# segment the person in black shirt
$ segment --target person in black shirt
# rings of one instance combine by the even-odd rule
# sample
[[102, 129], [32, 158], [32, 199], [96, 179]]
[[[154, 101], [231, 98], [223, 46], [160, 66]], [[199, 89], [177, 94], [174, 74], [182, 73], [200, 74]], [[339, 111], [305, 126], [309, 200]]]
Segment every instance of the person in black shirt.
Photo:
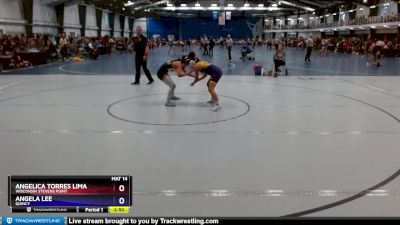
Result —
[[135, 58], [135, 65], [136, 69], [135, 82], [131, 85], [136, 85], [140, 84], [141, 67], [143, 67], [144, 72], [149, 81], [148, 84], [150, 84], [154, 82], [154, 81], [147, 67], [148, 48], [147, 44], [148, 42], [146, 37], [142, 35], [142, 29], [141, 25], [136, 27], [136, 32], [137, 36], [134, 39], [134, 49], [136, 53]]
[[212, 56], [213, 56], [213, 49], [215, 45], [215, 40], [211, 38], [210, 40], [209, 47], [209, 55]]

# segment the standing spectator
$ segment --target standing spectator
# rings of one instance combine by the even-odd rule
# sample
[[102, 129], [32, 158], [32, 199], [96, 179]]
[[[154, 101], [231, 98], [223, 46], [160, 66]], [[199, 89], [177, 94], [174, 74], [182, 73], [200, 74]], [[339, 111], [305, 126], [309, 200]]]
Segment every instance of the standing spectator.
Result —
[[314, 45], [313, 40], [311, 35], [306, 41], [307, 52], [305, 58], [305, 62], [309, 63], [311, 62], [310, 58], [313, 48]]
[[204, 50], [203, 55], [209, 55], [209, 46], [210, 42], [207, 36], [205, 36], [203, 40], [203, 42]]
[[189, 38], [186, 42], [186, 49], [187, 51], [191, 51], [191, 41]]
[[222, 49], [224, 48], [224, 38], [222, 37], [220, 37], [219, 42], [221, 50]]
[[229, 34], [226, 39], [226, 46], [228, 50], [228, 58], [229, 56], [228, 60], [231, 60], [232, 59], [231, 54], [232, 49], [233, 45], [233, 40]]
[[270, 40], [268, 40], [267, 45], [267, 49], [272, 50], [272, 41]]
[[277, 49], [274, 55], [275, 72], [274, 77], [277, 77], [278, 73], [282, 73], [281, 72], [278, 68], [285, 65], [286, 54], [283, 48], [282, 44], [279, 44]]
[[148, 52], [149, 50], [147, 44], [147, 39], [142, 33], [142, 27], [137, 25], [136, 30], [136, 36], [134, 40], [134, 49], [136, 53], [135, 56], [135, 65], [136, 69], [135, 82], [131, 85], [136, 85], [140, 84], [141, 66], [143, 69], [145, 74], [149, 81], [148, 84], [150, 84], [154, 82], [154, 81], [147, 67]]
[[213, 49], [215, 45], [215, 40], [213, 39], [211, 39], [209, 45], [209, 55], [212, 56], [213, 56]]

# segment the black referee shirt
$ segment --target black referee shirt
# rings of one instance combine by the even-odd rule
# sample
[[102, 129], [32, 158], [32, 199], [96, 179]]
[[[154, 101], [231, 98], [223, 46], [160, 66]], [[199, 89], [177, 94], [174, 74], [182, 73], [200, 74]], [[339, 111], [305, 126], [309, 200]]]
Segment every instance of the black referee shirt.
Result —
[[139, 41], [139, 37], [135, 37], [134, 40], [134, 48], [136, 53], [136, 57], [141, 57], [142, 59], [145, 53], [145, 50], [147, 46], [148, 41], [146, 37], [142, 35], [141, 35]]

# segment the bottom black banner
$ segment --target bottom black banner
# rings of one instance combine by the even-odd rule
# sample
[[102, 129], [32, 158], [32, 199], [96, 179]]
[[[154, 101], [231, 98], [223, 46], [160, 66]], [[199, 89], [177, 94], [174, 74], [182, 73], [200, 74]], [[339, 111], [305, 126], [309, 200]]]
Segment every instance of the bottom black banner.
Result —
[[400, 218], [328, 218], [183, 218], [175, 217], [177, 218], [165, 217], [140, 218], [128, 217], [110, 217], [106, 218], [102, 217], [68, 217], [66, 223], [69, 225], [87, 225], [96, 224], [119, 225], [158, 225], [181, 224], [196, 224], [203, 225], [226, 224], [265, 224], [265, 222], [296, 224], [335, 224], [346, 222], [354, 223], [357, 222], [377, 224], [383, 224], [387, 223], [392, 224], [399, 224]]

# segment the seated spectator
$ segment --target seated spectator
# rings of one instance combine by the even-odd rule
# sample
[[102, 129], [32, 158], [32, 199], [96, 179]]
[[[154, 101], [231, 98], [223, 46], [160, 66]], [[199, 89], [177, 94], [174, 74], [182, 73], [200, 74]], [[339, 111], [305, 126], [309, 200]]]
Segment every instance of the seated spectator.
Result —
[[22, 60], [21, 56], [20, 55], [20, 49], [18, 48], [16, 48], [14, 52], [11, 60], [10, 67], [15, 68], [27, 67], [31, 65], [29, 61]]
[[57, 48], [55, 44], [51, 38], [50, 34], [48, 37], [47, 35], [47, 39], [45, 43], [45, 51], [47, 51], [48, 55], [49, 53], [50, 58], [57, 58]]
[[124, 45], [121, 39], [118, 39], [116, 42], [116, 50], [120, 52], [123, 52], [124, 50]]
[[99, 55], [98, 50], [97, 51], [96, 39], [94, 38], [93, 37], [88, 45], [89, 51], [89, 55], [90, 59], [94, 59], [94, 60], [98, 59]]

